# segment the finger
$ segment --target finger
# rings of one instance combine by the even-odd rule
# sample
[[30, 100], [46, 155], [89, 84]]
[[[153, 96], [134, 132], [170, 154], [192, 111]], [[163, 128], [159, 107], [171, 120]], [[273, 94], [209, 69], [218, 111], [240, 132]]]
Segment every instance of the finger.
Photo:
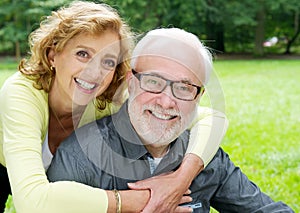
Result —
[[190, 207], [179, 206], [175, 209], [175, 213], [188, 213], [193, 212], [193, 209]]
[[189, 188], [184, 194], [186, 195], [191, 194], [191, 190]]
[[149, 187], [145, 184], [143, 182], [137, 181], [139, 182], [131, 183], [127, 183], [127, 184], [130, 189], [136, 190], [149, 189]]
[[187, 203], [192, 201], [192, 197], [188, 196], [183, 196], [180, 201], [179, 204]]

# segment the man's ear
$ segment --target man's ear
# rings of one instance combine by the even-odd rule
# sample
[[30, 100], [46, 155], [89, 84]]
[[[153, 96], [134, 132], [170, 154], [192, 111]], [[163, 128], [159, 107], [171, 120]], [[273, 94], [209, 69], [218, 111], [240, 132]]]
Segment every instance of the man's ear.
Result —
[[126, 74], [126, 80], [129, 85], [130, 78], [131, 79], [133, 77], [132, 70], [128, 70]]
[[200, 97], [201, 96], [205, 93], [205, 89], [204, 87], [200, 93]]
[[130, 71], [127, 71], [126, 76], [126, 80], [128, 87], [128, 91], [131, 92], [132, 84], [131, 79], [132, 81], [133, 75], [132, 70], [128, 70]]

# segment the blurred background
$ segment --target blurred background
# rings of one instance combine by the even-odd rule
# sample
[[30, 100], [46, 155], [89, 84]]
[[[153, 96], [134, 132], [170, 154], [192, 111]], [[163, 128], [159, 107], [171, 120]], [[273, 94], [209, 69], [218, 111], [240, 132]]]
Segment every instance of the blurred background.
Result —
[[[195, 34], [201, 39], [218, 54], [245, 54], [259, 57], [276, 54], [300, 54], [300, 42], [299, 35], [300, 31], [299, 22], [300, 0], [245, 0], [241, 1], [235, 0], [189, 0], [185, 1], [181, 0], [104, 0], [102, 1], [93, 1], [107, 3], [117, 9], [122, 16], [137, 33], [142, 33], [154, 28], [172, 26], [182, 28]], [[30, 32], [36, 28], [42, 16], [50, 14], [50, 11], [70, 2], [72, 0], [0, 0], [0, 55], [11, 55], [19, 58], [27, 52], [28, 48], [27, 41], [27, 37]]]
[[[182, 28], [195, 34], [211, 49], [215, 56], [214, 66], [225, 96], [226, 108], [226, 113], [230, 123], [227, 133], [222, 143], [222, 148], [230, 154], [231, 158], [243, 171], [252, 180], [259, 185], [261, 189], [277, 201], [281, 200], [291, 206], [296, 212], [300, 212], [300, 133], [299, 129], [300, 123], [300, 68], [300, 27], [299, 22], [300, 0], [150, 0], [105, 0], [93, 2], [104, 2], [114, 7], [137, 34], [142, 34], [152, 29], [162, 27], [177, 27]], [[28, 34], [38, 27], [41, 17], [49, 15], [52, 11], [72, 1], [70, 0], [0, 0], [0, 87], [7, 77], [16, 72], [20, 58], [27, 55], [28, 49]], [[5, 213], [16, 213], [10, 196]], [[209, 103], [209, 98], [203, 97], [201, 104]]]

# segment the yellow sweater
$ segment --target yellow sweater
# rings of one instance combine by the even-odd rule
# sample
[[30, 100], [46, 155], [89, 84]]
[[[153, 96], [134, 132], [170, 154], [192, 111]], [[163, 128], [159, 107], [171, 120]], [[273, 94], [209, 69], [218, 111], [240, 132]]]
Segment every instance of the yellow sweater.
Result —
[[[84, 212], [97, 213], [106, 212], [108, 205], [108, 199], [105, 191], [101, 189], [95, 188], [74, 182], [64, 181], [49, 183], [46, 176], [42, 161], [42, 144], [45, 139], [48, 128], [49, 117], [48, 104], [48, 94], [42, 90], [38, 90], [33, 87], [31, 81], [23, 76], [18, 72], [12, 76], [5, 82], [0, 91], [0, 163], [7, 167], [9, 177], [12, 189], [13, 198], [15, 207], [18, 213], [80, 213]], [[224, 114], [207, 108], [199, 107], [198, 115], [191, 130], [190, 144], [188, 150], [202, 158], [206, 166], [214, 155], [218, 148], [228, 125]], [[79, 127], [94, 120], [110, 114], [118, 110], [118, 106], [111, 105], [101, 112], [96, 110], [92, 102], [87, 108], [81, 119]]]

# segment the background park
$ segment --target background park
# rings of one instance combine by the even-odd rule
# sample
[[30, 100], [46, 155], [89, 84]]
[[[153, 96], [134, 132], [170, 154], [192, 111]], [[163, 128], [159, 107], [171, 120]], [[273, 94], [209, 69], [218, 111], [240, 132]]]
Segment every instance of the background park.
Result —
[[[185, 29], [197, 35], [214, 53], [214, 66], [216, 75], [224, 96], [226, 113], [230, 123], [229, 127], [221, 146], [249, 178], [259, 185], [261, 189], [277, 201], [281, 200], [291, 206], [295, 212], [300, 212], [300, 133], [299, 129], [300, 119], [300, 64], [300, 1], [296, 0], [225, 0], [133, 0], [107, 0], [98, 2], [105, 2], [116, 8], [127, 23], [139, 34], [155, 28], [173, 26]], [[68, 0], [0, 0], [0, 88], [7, 77], [17, 71], [18, 61], [28, 53], [28, 34], [37, 27], [41, 17], [48, 15], [53, 10], [72, 1]], [[10, 198], [5, 212], [15, 212]], [[201, 105], [211, 105], [210, 100], [207, 94], [203, 99]]]

